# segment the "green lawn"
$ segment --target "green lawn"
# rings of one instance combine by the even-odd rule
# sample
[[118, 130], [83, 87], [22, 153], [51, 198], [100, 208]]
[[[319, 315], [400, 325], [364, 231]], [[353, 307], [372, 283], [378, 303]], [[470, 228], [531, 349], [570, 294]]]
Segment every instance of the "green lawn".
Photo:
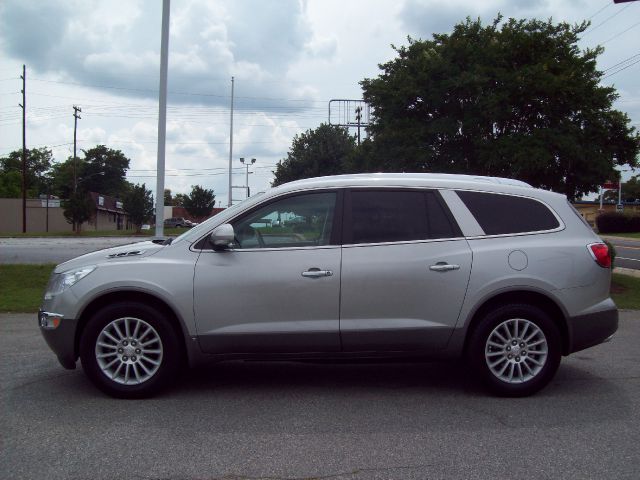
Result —
[[[0, 312], [37, 312], [50, 274], [55, 266], [51, 264], [39, 265], [29, 265], [25, 264], [15, 265], [0, 265]], [[640, 278], [619, 274], [613, 274], [611, 290], [612, 296], [618, 307], [624, 309], [640, 309]]]
[[4, 265], [0, 264], [0, 312], [36, 312], [38, 309], [51, 272], [55, 265], [51, 264], [37, 265]]
[[611, 290], [613, 298], [618, 308], [627, 309], [640, 309], [640, 278], [621, 274], [613, 274]]

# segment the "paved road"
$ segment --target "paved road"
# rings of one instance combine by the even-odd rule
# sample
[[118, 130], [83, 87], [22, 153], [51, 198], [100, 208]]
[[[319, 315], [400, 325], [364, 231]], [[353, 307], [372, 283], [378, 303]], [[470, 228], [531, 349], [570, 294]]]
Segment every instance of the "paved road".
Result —
[[615, 246], [617, 255], [615, 261], [615, 265], [619, 267], [638, 269], [640, 270], [640, 240], [623, 239], [618, 237], [605, 237]]
[[152, 237], [84, 237], [80, 238], [68, 237], [45, 237], [41, 238], [0, 238], [0, 263], [10, 264], [17, 263], [31, 263], [35, 264], [46, 263], [60, 263], [83, 254], [106, 248], [147, 240]]
[[80, 370], [66, 371], [58, 365], [36, 328], [34, 315], [0, 315], [0, 478], [5, 479], [264, 479], [329, 479], [334, 480], [480, 478], [549, 479], [568, 478], [637, 479], [640, 450], [640, 312], [623, 312], [619, 334], [610, 342], [565, 358], [554, 382], [536, 397], [521, 399], [489, 398], [468, 378], [463, 368], [447, 364], [329, 365], [283, 363], [227, 363], [187, 373], [177, 387], [155, 399], [136, 401], [115, 400], [102, 395], [89, 384]]

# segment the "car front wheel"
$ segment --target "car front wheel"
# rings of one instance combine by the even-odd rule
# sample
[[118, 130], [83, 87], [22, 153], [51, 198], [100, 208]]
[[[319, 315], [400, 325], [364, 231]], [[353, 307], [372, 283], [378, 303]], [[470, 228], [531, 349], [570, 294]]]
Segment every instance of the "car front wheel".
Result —
[[561, 342], [559, 330], [553, 321], [543, 310], [531, 305], [512, 304], [500, 307], [485, 315], [473, 333], [470, 341], [469, 358], [471, 365], [478, 373], [488, 388], [498, 395], [516, 397], [530, 395], [540, 390], [549, 383], [557, 371], [561, 357]]
[[85, 373], [98, 388], [112, 396], [122, 398], [140, 398], [153, 395], [172, 381], [180, 366], [180, 351], [178, 339], [172, 326], [163, 313], [145, 304], [125, 302], [109, 305], [95, 314], [89, 321], [82, 335], [80, 347], [80, 356]]

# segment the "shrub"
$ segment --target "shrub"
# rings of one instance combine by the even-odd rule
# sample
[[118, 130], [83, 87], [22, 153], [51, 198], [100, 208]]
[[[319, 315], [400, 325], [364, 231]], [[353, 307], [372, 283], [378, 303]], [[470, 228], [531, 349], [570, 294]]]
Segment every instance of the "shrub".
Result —
[[606, 212], [599, 215], [596, 219], [596, 224], [599, 233], [621, 233], [640, 232], [640, 215], [631, 215], [618, 212]]

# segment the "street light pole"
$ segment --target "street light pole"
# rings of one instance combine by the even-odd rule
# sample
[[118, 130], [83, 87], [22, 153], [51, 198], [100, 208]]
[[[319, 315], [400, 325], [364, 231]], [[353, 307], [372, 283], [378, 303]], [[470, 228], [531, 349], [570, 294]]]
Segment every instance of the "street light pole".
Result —
[[241, 163], [245, 166], [246, 170], [245, 179], [245, 185], [248, 199], [250, 196], [250, 192], [248, 180], [249, 170], [249, 166], [255, 164], [256, 160], [257, 159], [253, 158], [249, 161], [248, 159], [245, 163], [245, 159], [246, 158], [242, 157], [240, 159]]

